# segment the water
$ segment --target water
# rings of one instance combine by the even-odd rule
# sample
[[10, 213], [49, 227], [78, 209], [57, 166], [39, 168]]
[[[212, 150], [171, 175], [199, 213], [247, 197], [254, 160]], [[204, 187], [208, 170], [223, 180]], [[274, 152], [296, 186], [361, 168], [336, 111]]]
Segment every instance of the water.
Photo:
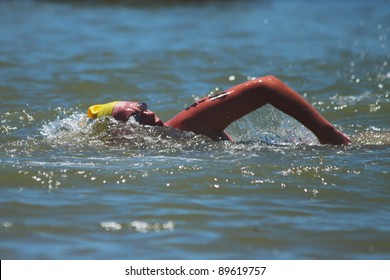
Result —
[[[134, 4], [129, 1], [87, 1], [0, 1], [0, 90], [1, 96], [0, 253], [1, 259], [390, 259], [390, 216], [389, 161], [390, 141], [389, 106], [390, 64], [389, 41], [390, 17], [388, 1], [321, 2], [272, 0], [268, 1], [188, 1], [164, 1]], [[302, 94], [329, 120], [352, 138], [354, 144], [348, 147], [320, 146], [312, 134], [292, 119], [267, 106], [228, 128], [236, 143], [213, 142], [201, 136], [162, 128], [140, 127], [133, 123], [120, 124], [111, 119], [88, 123], [84, 114], [90, 104], [115, 100], [143, 101], [165, 121], [198, 98], [252, 78], [269, 74], [274, 74]]]

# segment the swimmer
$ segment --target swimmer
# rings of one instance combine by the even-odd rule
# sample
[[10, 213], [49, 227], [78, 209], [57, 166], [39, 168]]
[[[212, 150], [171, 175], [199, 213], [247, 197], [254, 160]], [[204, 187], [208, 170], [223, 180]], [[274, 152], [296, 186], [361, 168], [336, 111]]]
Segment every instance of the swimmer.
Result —
[[95, 118], [110, 115], [117, 120], [126, 122], [132, 115], [141, 125], [162, 126], [172, 127], [184, 131], [190, 131], [195, 133], [204, 135], [214, 140], [233, 140], [224, 130], [235, 121], [267, 104], [270, 104], [281, 111], [289, 115], [313, 132], [321, 144], [343, 145], [347, 145], [351, 143], [350, 138], [338, 130], [328, 121], [309, 103], [300, 95], [277, 78], [273, 76], [265, 76], [239, 84], [221, 93], [211, 96], [203, 98], [179, 113], [169, 121], [165, 122], [158, 118], [154, 112], [150, 111], [145, 103], [141, 103], [125, 101], [117, 101], [105, 104], [94, 105], [88, 108], [88, 117]]

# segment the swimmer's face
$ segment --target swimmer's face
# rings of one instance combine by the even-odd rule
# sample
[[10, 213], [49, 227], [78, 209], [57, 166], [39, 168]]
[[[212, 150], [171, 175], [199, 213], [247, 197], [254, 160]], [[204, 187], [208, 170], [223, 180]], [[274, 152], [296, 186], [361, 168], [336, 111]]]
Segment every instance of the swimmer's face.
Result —
[[156, 116], [154, 112], [150, 111], [145, 103], [130, 102], [126, 101], [121, 101], [116, 104], [113, 110], [113, 117], [118, 120], [127, 121], [131, 116], [139, 123], [143, 125], [148, 125], [153, 126], [160, 125], [164, 125], [162, 121]]
[[142, 103], [128, 102], [133, 104], [132, 106], [137, 108], [132, 115], [137, 122], [141, 124], [142, 124], [143, 117], [145, 110], [146, 112], [148, 108], [146, 103]]
[[144, 103], [133, 102], [125, 101], [121, 101], [117, 103], [116, 103], [114, 108], [112, 112], [113, 117], [118, 120], [127, 121], [132, 115], [139, 123], [141, 118], [142, 112], [147, 111], [147, 105]]

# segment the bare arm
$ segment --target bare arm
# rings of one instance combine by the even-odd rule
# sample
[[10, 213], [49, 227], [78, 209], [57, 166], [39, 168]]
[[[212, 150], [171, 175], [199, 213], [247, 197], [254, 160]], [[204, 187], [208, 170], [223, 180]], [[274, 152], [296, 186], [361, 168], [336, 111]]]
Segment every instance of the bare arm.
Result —
[[165, 124], [182, 130], [191, 131], [202, 134], [217, 140], [225, 128], [235, 121], [268, 103], [297, 120], [313, 132], [322, 144], [330, 144], [341, 145], [349, 144], [350, 141], [348, 137], [333, 127], [315, 108], [296, 92], [274, 76], [266, 76], [234, 86], [222, 94], [213, 98], [207, 98], [203, 99], [181, 112]]

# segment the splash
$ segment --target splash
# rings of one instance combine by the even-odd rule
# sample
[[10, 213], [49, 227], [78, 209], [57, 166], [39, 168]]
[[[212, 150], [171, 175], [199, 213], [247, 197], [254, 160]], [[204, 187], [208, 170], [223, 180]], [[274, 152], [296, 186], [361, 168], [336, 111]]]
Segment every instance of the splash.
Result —
[[260, 110], [252, 113], [232, 124], [228, 129], [228, 133], [239, 142], [259, 142], [268, 145], [283, 146], [287, 146], [305, 144], [312, 144], [317, 145], [319, 143], [314, 135], [307, 129], [295, 120], [289, 117], [283, 113], [270, 106], [266, 106]]
[[57, 116], [57, 120], [50, 122], [42, 126], [40, 133], [44, 138], [46, 142], [52, 145], [78, 145], [89, 144], [95, 140], [92, 136], [93, 131], [92, 127], [88, 122], [88, 120], [85, 114], [79, 113], [73, 113], [73, 114], [63, 119], [59, 119]]
[[186, 149], [203, 145], [207, 146], [214, 142], [207, 137], [188, 132], [184, 132], [173, 128], [167, 127], [143, 126], [137, 123], [134, 118], [130, 118], [128, 122], [124, 122], [118, 121], [111, 117], [100, 118], [93, 120], [88, 119], [84, 113], [75, 113], [63, 119], [56, 120], [42, 126], [40, 133], [46, 142], [53, 146], [80, 146], [118, 148], [137, 149], [148, 150], [152, 149], [156, 150], [171, 150]]

